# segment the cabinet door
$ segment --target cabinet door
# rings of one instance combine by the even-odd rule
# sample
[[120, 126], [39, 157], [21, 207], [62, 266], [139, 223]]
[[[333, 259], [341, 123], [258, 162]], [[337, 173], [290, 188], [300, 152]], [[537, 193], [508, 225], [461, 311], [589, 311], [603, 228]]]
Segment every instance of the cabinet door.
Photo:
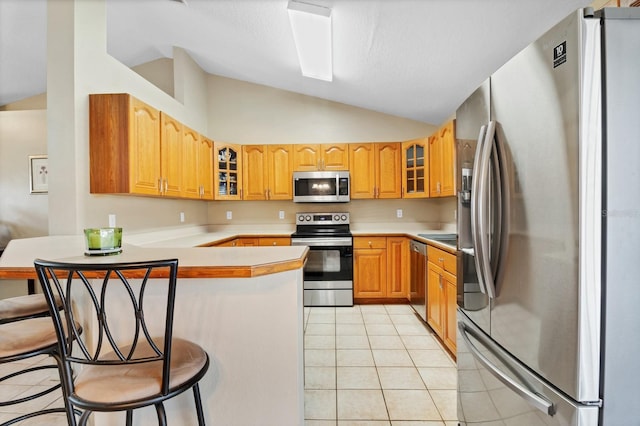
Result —
[[293, 171], [309, 171], [318, 170], [320, 165], [320, 145], [314, 144], [297, 144], [293, 146]]
[[182, 143], [182, 152], [183, 156], [182, 161], [182, 197], [200, 199], [200, 182], [198, 174], [198, 155], [200, 139], [200, 135], [196, 132], [186, 126], [183, 126]]
[[427, 322], [438, 336], [442, 338], [443, 332], [443, 325], [442, 321], [443, 313], [442, 309], [443, 303], [442, 297], [443, 291], [443, 286], [441, 273], [441, 269], [432, 263], [428, 261], [427, 296]]
[[401, 198], [401, 175], [402, 151], [400, 143], [376, 143], [375, 147], [376, 187], [376, 198], [385, 199]]
[[439, 131], [436, 134], [429, 137], [429, 161], [430, 159], [429, 167], [429, 197], [439, 197], [441, 192], [442, 162], [442, 144], [439, 135]]
[[455, 153], [455, 144], [454, 123], [453, 119], [444, 126], [440, 134], [440, 138], [442, 146], [442, 164], [441, 168], [442, 172], [441, 181], [441, 196], [455, 196], [455, 168], [456, 164]]
[[390, 298], [408, 298], [409, 294], [409, 239], [402, 237], [387, 237], [387, 280], [386, 295]]
[[201, 137], [198, 146], [199, 146], [198, 153], [198, 173], [200, 185], [200, 198], [208, 200], [214, 200], [213, 185], [213, 141], [205, 137]]
[[293, 196], [293, 182], [292, 178], [293, 162], [292, 145], [266, 145], [267, 155], [267, 168], [269, 172], [268, 181], [268, 200], [292, 200]]
[[374, 144], [370, 143], [351, 143], [349, 146], [349, 167], [351, 180], [350, 185], [350, 195], [352, 199], [373, 199], [376, 195], [376, 170], [375, 163], [376, 159], [375, 153]]
[[241, 200], [242, 178], [241, 169], [242, 171], [241, 150], [240, 146], [231, 144], [214, 143], [214, 182], [215, 194], [214, 198], [217, 200]]
[[161, 161], [162, 183], [162, 192], [163, 196], [178, 197], [182, 196], [182, 169], [183, 159], [182, 138], [183, 128], [180, 122], [161, 112]]
[[387, 273], [386, 268], [386, 249], [354, 249], [354, 298], [386, 297], [386, 292], [385, 285]]
[[454, 126], [453, 121], [449, 121], [444, 125], [433, 135], [429, 139], [429, 148], [430, 180], [429, 191], [431, 197], [442, 197], [455, 195], [455, 147]]
[[344, 143], [339, 143], [337, 144], [325, 144], [321, 145], [321, 149], [322, 153], [321, 158], [321, 165], [320, 169], [325, 170], [349, 170], [349, 153], [348, 144]]
[[456, 277], [448, 273], [444, 273], [443, 277], [445, 288], [445, 308], [444, 315], [445, 319], [444, 324], [444, 332], [443, 341], [449, 350], [454, 354], [456, 353], [456, 349], [457, 305], [457, 294]]
[[[160, 190], [159, 180], [161, 176], [160, 145], [160, 112], [135, 98], [128, 96], [130, 103], [130, 114], [128, 134], [129, 146], [128, 150], [129, 158], [129, 192], [139, 194], [158, 195]], [[111, 164], [104, 155], [98, 155], [91, 159], [92, 172], [95, 166], [102, 165], [110, 168], [121, 167], [121, 165]], [[108, 141], [101, 141], [103, 149], [108, 149]], [[96, 121], [106, 121], [107, 117], [95, 117]], [[92, 173], [91, 184], [92, 192], [94, 192], [94, 181]], [[92, 127], [94, 118], [92, 114]], [[92, 141], [94, 137], [92, 133], [91, 137]], [[105, 191], [109, 192], [120, 192], [118, 191]]]
[[244, 166], [242, 171], [243, 179], [243, 200], [267, 200], [268, 170], [266, 160], [266, 150], [264, 145], [245, 145], [242, 147], [243, 157], [243, 162]]
[[427, 198], [429, 195], [428, 178], [429, 174], [428, 159], [428, 150], [426, 138], [422, 138], [404, 142], [402, 144], [402, 196], [405, 198]]

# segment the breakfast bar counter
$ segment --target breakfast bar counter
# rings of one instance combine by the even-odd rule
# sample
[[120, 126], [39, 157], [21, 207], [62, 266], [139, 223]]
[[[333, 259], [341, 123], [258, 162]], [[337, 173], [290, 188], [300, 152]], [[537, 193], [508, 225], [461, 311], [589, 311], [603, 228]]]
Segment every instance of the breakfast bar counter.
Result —
[[[84, 236], [54, 236], [12, 240], [0, 258], [0, 279], [32, 279], [36, 277], [33, 262], [34, 258], [70, 262], [108, 263], [173, 258], [179, 258], [179, 275], [175, 309], [174, 336], [191, 340], [201, 345], [210, 355], [211, 367], [200, 383], [205, 414], [208, 424], [240, 425], [302, 425], [304, 421], [304, 395], [302, 270], [308, 251], [306, 246], [264, 247], [147, 247], [125, 243], [121, 254], [109, 256], [84, 256]], [[189, 425], [196, 424], [191, 393], [187, 392], [166, 403], [169, 424]], [[134, 412], [134, 425], [156, 424], [155, 409], [147, 408]], [[107, 426], [124, 424], [121, 414], [95, 414], [95, 426]]]

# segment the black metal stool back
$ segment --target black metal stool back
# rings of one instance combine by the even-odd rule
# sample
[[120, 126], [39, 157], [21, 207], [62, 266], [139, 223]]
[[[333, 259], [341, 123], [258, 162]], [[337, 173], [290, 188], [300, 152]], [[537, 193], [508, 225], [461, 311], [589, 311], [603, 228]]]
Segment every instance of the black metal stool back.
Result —
[[[167, 424], [162, 402], [192, 387], [194, 394], [199, 425], [205, 424], [199, 393], [198, 382], [206, 373], [209, 363], [208, 355], [197, 345], [185, 340], [173, 338], [173, 323], [178, 263], [178, 259], [122, 263], [75, 264], [38, 260], [34, 263], [48, 304], [53, 305], [56, 296], [62, 301], [63, 310], [52, 315], [58, 339], [64, 391], [71, 406], [84, 411], [78, 423], [84, 425], [93, 411], [126, 411], [126, 424], [132, 424], [133, 409], [154, 405], [161, 425]], [[70, 425], [76, 425], [75, 417], [70, 409], [68, 415]], [[77, 323], [85, 325], [83, 334], [78, 328]], [[167, 290], [157, 291], [160, 285]], [[147, 290], [153, 286], [152, 296]]]

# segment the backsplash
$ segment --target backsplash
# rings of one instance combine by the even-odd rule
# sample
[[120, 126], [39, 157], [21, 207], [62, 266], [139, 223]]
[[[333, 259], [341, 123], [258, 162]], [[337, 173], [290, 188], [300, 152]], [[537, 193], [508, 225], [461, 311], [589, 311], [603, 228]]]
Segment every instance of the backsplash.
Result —
[[[351, 223], [434, 223], [442, 226], [455, 225], [456, 198], [449, 197], [440, 199], [398, 200], [353, 200], [348, 203], [294, 203], [290, 201], [219, 201], [209, 204], [208, 213], [208, 224], [232, 224], [236, 225], [255, 224], [295, 224], [295, 212], [324, 212], [345, 211], [351, 213]], [[402, 210], [402, 217], [398, 218], [398, 210]], [[231, 219], [227, 219], [227, 213], [231, 212]], [[285, 219], [279, 219], [282, 211]]]

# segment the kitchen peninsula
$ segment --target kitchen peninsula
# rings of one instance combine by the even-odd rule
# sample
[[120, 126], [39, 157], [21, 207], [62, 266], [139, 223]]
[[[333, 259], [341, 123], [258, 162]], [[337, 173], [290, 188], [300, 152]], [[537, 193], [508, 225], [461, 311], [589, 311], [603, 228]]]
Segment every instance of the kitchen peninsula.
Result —
[[[84, 236], [69, 236], [54, 236], [11, 240], [0, 260], [0, 279], [28, 279], [36, 277], [33, 262], [34, 258], [64, 261], [105, 263], [170, 258], [179, 258], [179, 279], [176, 300], [174, 335], [198, 342], [210, 355], [211, 367], [200, 383], [205, 414], [210, 424], [269, 424], [298, 425], [304, 423], [302, 268], [308, 252], [308, 247], [243, 247], [215, 248], [195, 247], [185, 240], [175, 239], [174, 243], [133, 244], [125, 239], [122, 253], [116, 256], [84, 257]], [[169, 424], [192, 424], [192, 396], [187, 392], [166, 404]], [[155, 410], [143, 409], [135, 412], [135, 424], [155, 424]], [[122, 424], [121, 418], [114, 415], [96, 415], [96, 426]]]

